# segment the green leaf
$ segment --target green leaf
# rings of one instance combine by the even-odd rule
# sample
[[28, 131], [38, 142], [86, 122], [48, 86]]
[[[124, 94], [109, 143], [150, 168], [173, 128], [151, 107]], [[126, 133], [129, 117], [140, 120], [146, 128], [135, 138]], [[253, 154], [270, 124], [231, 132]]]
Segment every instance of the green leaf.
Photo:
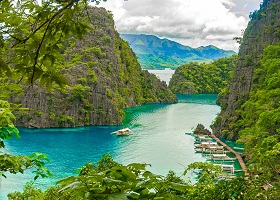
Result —
[[74, 182], [72, 183], [71, 183], [68, 185], [59, 190], [58, 192], [61, 192], [68, 189], [72, 190], [79, 187], [80, 185], [81, 187], [81, 183], [79, 182]]
[[73, 176], [71, 176], [60, 180], [56, 182], [56, 184], [60, 184], [65, 185], [75, 181], [77, 179]]
[[120, 180], [116, 180], [109, 178], [105, 177], [103, 180], [104, 183], [108, 185], [117, 185], [122, 183], [122, 181]]
[[126, 193], [121, 193], [123, 192], [119, 193], [115, 193], [108, 195], [108, 200], [127, 200], [127, 198], [128, 194]]
[[7, 75], [5, 76], [11, 77], [12, 75], [11, 69], [10, 68], [0, 56], [0, 73], [2, 70], [2, 74], [3, 72]]
[[182, 192], [186, 191], [186, 185], [185, 184], [181, 184], [172, 182], [168, 184], [172, 189]]

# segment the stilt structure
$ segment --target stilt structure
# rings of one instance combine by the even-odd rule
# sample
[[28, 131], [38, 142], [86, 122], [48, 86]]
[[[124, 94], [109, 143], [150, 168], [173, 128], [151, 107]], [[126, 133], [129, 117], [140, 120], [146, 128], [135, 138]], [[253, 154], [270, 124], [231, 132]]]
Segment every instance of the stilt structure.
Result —
[[224, 146], [228, 149], [228, 151], [232, 152], [234, 155], [235, 153], [235, 155], [239, 162], [243, 172], [244, 172], [246, 178], [248, 175], [247, 171], [246, 166], [240, 154], [234, 150], [226, 144], [223, 142], [213, 134], [210, 135], [210, 136], [219, 143]]

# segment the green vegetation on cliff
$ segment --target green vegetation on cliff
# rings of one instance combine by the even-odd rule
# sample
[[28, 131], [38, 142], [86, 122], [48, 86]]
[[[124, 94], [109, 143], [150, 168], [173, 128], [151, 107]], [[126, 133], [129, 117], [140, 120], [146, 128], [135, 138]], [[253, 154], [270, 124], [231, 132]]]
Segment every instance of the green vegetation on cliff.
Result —
[[215, 124], [212, 127], [214, 133], [218, 136], [236, 140], [240, 137], [239, 129], [234, 127], [242, 117], [238, 111], [241, 110], [243, 105], [251, 96], [251, 91], [256, 89], [257, 86], [254, 80], [266, 78], [266, 74], [256, 74], [257, 70], [256, 69], [261, 65], [259, 63], [265, 48], [270, 45], [275, 45], [280, 42], [280, 37], [279, 33], [280, 29], [280, 14], [279, 10], [280, 6], [280, 1], [276, 0], [264, 0], [259, 10], [254, 12], [250, 16], [251, 20], [248, 25], [240, 42], [241, 42], [236, 68], [233, 73], [232, 79], [227, 89], [220, 96], [220, 101], [222, 108], [221, 112], [218, 117]]
[[[49, 55], [47, 52], [44, 60], [39, 60], [47, 69], [56, 71], [52, 76], [52, 71], [40, 72], [46, 68], [40, 69], [36, 68], [34, 77], [31, 74], [30, 81], [36, 83], [31, 86], [20, 85], [22, 92], [19, 94], [11, 92], [10, 102], [16, 103], [30, 109], [25, 111], [16, 111], [15, 114], [17, 118], [16, 125], [27, 127], [70, 127], [90, 125], [108, 125], [121, 124], [124, 114], [124, 109], [130, 107], [137, 106], [146, 103], [172, 103], [177, 102], [176, 96], [168, 89], [166, 84], [162, 82], [155, 76], [141, 69], [136, 57], [126, 41], [121, 39], [114, 28], [114, 22], [111, 14], [103, 8], [81, 7], [76, 13], [86, 13], [86, 15], [75, 14], [84, 20], [79, 29], [86, 27], [86, 31], [83, 36], [76, 37], [70, 34], [69, 39], [60, 44], [52, 48], [56, 50], [54, 55]], [[51, 88], [54, 79], [59, 85], [68, 84], [62, 88], [55, 85]], [[13, 56], [11, 56], [9, 62], [16, 62]], [[40, 81], [36, 81], [40, 75], [36, 73], [42, 73]], [[1, 87], [3, 91], [7, 91], [7, 87]], [[55, 69], [50, 68], [57, 64]], [[6, 51], [12, 54], [8, 49]], [[46, 85], [47, 89], [42, 86]], [[11, 42], [15, 41], [11, 38]]]
[[280, 14], [279, 10], [280, 6], [280, 1], [276, 0], [265, 0], [261, 6], [260, 10], [254, 12], [250, 15], [251, 21], [250, 21], [242, 39], [236, 67], [233, 74], [233, 78], [230, 85], [221, 95], [221, 112], [217, 117], [212, 127], [213, 131], [217, 136], [237, 140], [245, 144], [244, 158], [248, 159], [248, 165], [250, 170], [253, 175], [261, 175], [267, 183], [274, 185], [279, 185], [280, 179], [280, 164], [279, 160], [280, 154], [280, 111], [280, 85], [279, 78], [280, 72], [279, 68], [280, 64], [280, 37], [279, 33], [280, 29]]
[[228, 85], [231, 75], [236, 63], [237, 58], [236, 54], [229, 58], [222, 58], [215, 61], [209, 64], [203, 63], [202, 64], [194, 63], [186, 64], [177, 68], [170, 81], [169, 87], [174, 93], [179, 94], [189, 94], [206, 93], [204, 94], [211, 93], [218, 93]]
[[256, 169], [260, 170], [268, 176], [271, 180], [280, 182], [279, 172], [280, 174], [280, 93], [280, 44], [270, 46], [265, 49], [261, 60], [260, 61], [260, 66], [255, 70], [254, 77], [254, 87], [250, 94], [249, 98], [236, 112], [241, 116], [236, 123], [231, 125], [235, 132], [239, 133], [240, 137], [239, 141], [245, 144], [245, 154], [249, 159], [249, 163], [253, 165]]

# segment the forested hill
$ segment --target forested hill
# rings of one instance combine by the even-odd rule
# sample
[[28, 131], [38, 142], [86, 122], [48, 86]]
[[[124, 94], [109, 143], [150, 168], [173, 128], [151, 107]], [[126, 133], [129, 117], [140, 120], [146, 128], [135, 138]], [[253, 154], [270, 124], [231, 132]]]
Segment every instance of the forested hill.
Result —
[[232, 72], [236, 64], [237, 59], [237, 55], [234, 55], [228, 58], [222, 58], [212, 62], [208, 64], [204, 63], [198, 64], [200, 63], [191, 63], [183, 65], [177, 68], [170, 81], [169, 86], [173, 93], [180, 94], [198, 94], [196, 93], [205, 94], [212, 94], [221, 92], [228, 84], [231, 78]]
[[13, 96], [10, 100], [13, 102], [20, 103], [24, 107], [29, 108], [29, 111], [20, 111], [16, 112], [16, 126], [33, 127], [69, 127], [91, 125], [109, 125], [120, 124], [124, 116], [124, 109], [130, 107], [140, 105], [144, 103], [156, 103], [177, 102], [177, 98], [167, 87], [165, 83], [160, 81], [156, 76], [142, 70], [135, 55], [126, 42], [120, 38], [114, 27], [114, 22], [111, 14], [102, 8], [91, 8], [89, 13], [92, 30], [80, 40], [74, 38], [66, 43], [60, 50], [65, 58], [64, 68], [60, 70], [65, 76], [70, 84], [64, 89], [54, 87], [49, 93], [44, 88], [40, 88], [35, 85], [29, 87], [25, 86], [23, 95], [17, 96]]
[[248, 25], [241, 40], [238, 62], [230, 85], [222, 97], [222, 110], [212, 127], [214, 133], [220, 137], [226, 137], [232, 139], [237, 139], [246, 145], [244, 154], [249, 161], [253, 173], [265, 174], [265, 178], [270, 181], [279, 183], [280, 177], [280, 118], [280, 35], [280, 0], [265, 0], [261, 6], [260, 10], [253, 12], [250, 16], [251, 20]]
[[203, 46], [198, 48], [192, 48], [188, 46], [185, 46], [173, 41], [166, 39], [161, 39], [157, 37], [152, 35], [148, 35], [140, 34], [141, 35], [133, 34], [121, 34], [121, 37], [127, 41], [128, 41], [131, 47], [136, 54], [138, 58], [140, 65], [144, 68], [151, 69], [176, 68], [184, 64], [192, 62], [210, 62], [217, 59], [225, 57], [229, 57], [236, 53], [233, 51], [227, 51], [216, 47], [211, 45], [207, 46]]

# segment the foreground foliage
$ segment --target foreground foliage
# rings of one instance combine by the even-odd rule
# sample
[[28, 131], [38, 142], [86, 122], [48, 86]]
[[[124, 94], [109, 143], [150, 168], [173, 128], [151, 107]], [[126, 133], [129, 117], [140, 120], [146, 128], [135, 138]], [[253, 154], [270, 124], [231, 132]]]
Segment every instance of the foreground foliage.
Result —
[[198, 180], [194, 185], [178, 176], [174, 172], [170, 171], [166, 176], [162, 176], [154, 174], [146, 169], [147, 164], [134, 163], [124, 166], [113, 161], [111, 155], [104, 155], [96, 165], [89, 163], [82, 167], [78, 176], [72, 176], [64, 179], [57, 182], [57, 185], [50, 188], [44, 192], [34, 188], [29, 183], [26, 187], [23, 193], [17, 192], [9, 195], [9, 199], [119, 199], [187, 199], [248, 199], [277, 199], [279, 186], [275, 186], [266, 190], [262, 190], [263, 182], [261, 178], [256, 179], [254, 178], [246, 180], [241, 176], [231, 180], [224, 180], [216, 181], [215, 179], [220, 175], [221, 171], [220, 167], [209, 163], [194, 163], [190, 165], [183, 174], [184, 175], [188, 172], [199, 171]]
[[60, 69], [63, 65], [63, 59], [60, 52], [61, 44], [71, 36], [75, 35], [81, 38], [89, 29], [88, 25], [82, 21], [85, 16], [78, 16], [74, 17], [74, 13], [81, 11], [81, 6], [87, 4], [87, 0], [76, 1], [72, 0], [66, 1], [56, 1], [54, 0], [38, 2], [30, 0], [24, 1], [20, 0], [16, 1], [4, 0], [0, 2], [0, 22], [1, 26], [0, 31], [0, 69], [20, 82], [22, 81], [28, 84], [33, 84], [38, 79], [40, 86], [46, 85], [49, 90], [54, 82], [60, 85], [66, 84], [65, 78], [60, 74]]
[[[37, 179], [39, 176], [44, 177], [51, 175], [48, 169], [44, 167], [46, 161], [49, 161], [45, 154], [37, 153], [32, 154], [28, 157], [29, 156], [15, 156], [7, 153], [3, 153], [0, 151], [0, 176], [6, 177], [5, 173], [9, 172], [13, 174], [19, 173], [23, 173], [25, 169], [31, 168], [35, 168], [35, 175], [34, 179]], [[17, 128], [13, 125], [12, 120], [15, 118], [11, 111], [10, 104], [6, 101], [0, 100], [0, 150], [4, 148], [4, 140], [10, 139], [14, 136], [19, 137], [19, 133]]]
[[46, 86], [49, 90], [53, 83], [62, 86], [67, 83], [65, 78], [61, 75], [60, 71], [62, 64], [62, 58], [59, 51], [62, 43], [71, 35], [77, 35], [82, 37], [83, 33], [88, 30], [88, 26], [78, 17], [73, 19], [74, 12], [78, 12], [82, 5], [87, 4], [87, 1], [76, 1], [72, 0], [66, 1], [56, 1], [54, 0], [37, 2], [32, 0], [20, 0], [16, 1], [6, 0], [1, 0], [0, 5], [0, 98], [0, 175], [6, 177], [6, 173], [22, 173], [29, 168], [35, 168], [35, 180], [40, 176], [45, 177], [51, 174], [44, 166], [48, 159], [45, 154], [39, 153], [35, 153], [29, 156], [12, 155], [1, 151], [5, 146], [4, 141], [10, 139], [14, 136], [19, 137], [18, 130], [13, 124], [15, 117], [11, 111], [19, 110], [23, 111], [26, 109], [19, 109], [22, 105], [11, 104], [7, 101], [1, 99], [6, 99], [10, 97], [14, 94], [23, 94], [22, 87], [18, 85], [21, 81], [27, 85], [33, 84], [37, 81], [38, 86]]

